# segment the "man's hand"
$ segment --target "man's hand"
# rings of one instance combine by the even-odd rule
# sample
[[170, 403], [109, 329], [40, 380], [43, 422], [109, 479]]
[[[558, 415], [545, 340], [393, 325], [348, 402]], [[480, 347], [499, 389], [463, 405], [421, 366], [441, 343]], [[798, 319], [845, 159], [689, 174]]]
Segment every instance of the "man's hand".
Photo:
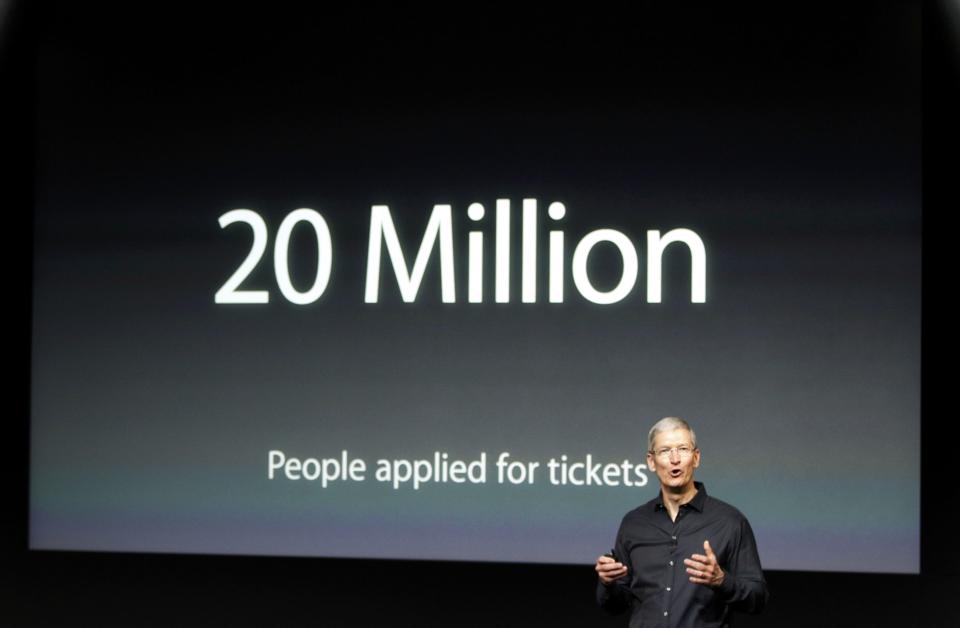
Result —
[[687, 566], [686, 571], [691, 574], [690, 581], [697, 584], [702, 584], [715, 588], [721, 586], [724, 580], [724, 573], [718, 563], [715, 555], [707, 539], [704, 544], [705, 555], [693, 554], [691, 558], [685, 559], [684, 562]]
[[596, 562], [595, 569], [601, 582], [605, 585], [609, 585], [618, 579], [626, 575], [628, 569], [623, 564], [608, 556], [604, 555], [599, 557]]

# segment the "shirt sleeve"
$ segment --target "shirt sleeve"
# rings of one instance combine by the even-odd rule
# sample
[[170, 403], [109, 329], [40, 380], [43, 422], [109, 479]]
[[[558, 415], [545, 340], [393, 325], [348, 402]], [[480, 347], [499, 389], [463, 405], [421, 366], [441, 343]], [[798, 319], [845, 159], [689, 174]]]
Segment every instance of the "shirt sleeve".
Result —
[[629, 554], [625, 548], [623, 541], [623, 524], [621, 523], [614, 546], [614, 550], [617, 560], [627, 566], [627, 574], [609, 585], [604, 585], [598, 577], [596, 595], [598, 605], [605, 611], [611, 614], [619, 614], [629, 609], [631, 596], [629, 589], [629, 584], [633, 575], [633, 570]]
[[754, 536], [750, 525], [746, 518], [742, 518], [735, 543], [735, 550], [732, 554], [730, 565], [721, 565], [725, 570], [724, 582], [719, 588], [719, 593], [726, 603], [733, 609], [749, 613], [759, 613], [765, 606], [769, 596], [758, 553]]

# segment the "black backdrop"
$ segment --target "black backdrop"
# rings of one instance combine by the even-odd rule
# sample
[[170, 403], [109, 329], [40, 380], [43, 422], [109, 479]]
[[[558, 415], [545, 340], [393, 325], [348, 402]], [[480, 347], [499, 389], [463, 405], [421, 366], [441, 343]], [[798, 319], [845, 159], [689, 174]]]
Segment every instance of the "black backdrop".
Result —
[[[382, 624], [463, 625], [624, 625], [624, 618], [607, 619], [594, 607], [592, 567], [489, 564], [36, 552], [26, 552], [29, 420], [30, 302], [30, 241], [33, 168], [33, 69], [36, 26], [44, 17], [44, 6], [10, 3], [2, 26], [4, 174], [3, 212], [8, 230], [4, 258], [10, 292], [5, 304], [13, 331], [8, 336], [9, 409], [4, 414], [5, 523], [1, 621], [14, 625], [95, 623], [102, 625], [257, 625], [293, 622], [328, 625], [378, 625]], [[956, 625], [958, 614], [949, 608], [960, 587], [960, 550], [949, 521], [955, 495], [949, 477], [951, 416], [946, 412], [952, 330], [945, 324], [949, 315], [948, 232], [950, 213], [959, 198], [954, 190], [957, 98], [958, 18], [941, 2], [923, 7], [924, 193], [924, 251], [922, 565], [921, 576], [785, 572], [767, 573], [773, 598], [764, 616], [738, 618], [738, 625], [808, 625], [814, 622], [883, 625]], [[789, 51], [794, 61], [812, 72], [834, 54], [837, 41], [861, 46], [857, 28], [866, 21], [874, 27], [874, 50], [882, 48], [883, 32], [919, 34], [920, 8], [912, 4], [885, 3], [883, 10], [874, 5], [804, 9], [804, 14], [741, 11], [683, 21], [679, 15], [662, 16], [679, 31], [658, 33], [664, 41], [693, 25], [696, 44], [706, 50], [720, 40], [712, 25], [742, 24], [746, 32], [767, 34], [759, 38], [723, 38], [734, 45], [714, 62], [738, 69], [781, 49], [781, 36], [791, 35]], [[532, 11], [503, 17], [515, 24], [547, 18], [557, 27], [575, 30], [581, 51], [595, 50], [618, 25], [617, 13], [590, 24], [571, 16], [538, 15]], [[556, 62], [603, 66], [599, 55], [566, 53]], [[427, 27], [440, 16], [425, 13], [407, 22]], [[176, 19], [191, 21], [198, 16], [184, 9], [168, 8]], [[117, 28], [131, 14], [116, 12]], [[530, 55], [532, 48], [508, 52]]]

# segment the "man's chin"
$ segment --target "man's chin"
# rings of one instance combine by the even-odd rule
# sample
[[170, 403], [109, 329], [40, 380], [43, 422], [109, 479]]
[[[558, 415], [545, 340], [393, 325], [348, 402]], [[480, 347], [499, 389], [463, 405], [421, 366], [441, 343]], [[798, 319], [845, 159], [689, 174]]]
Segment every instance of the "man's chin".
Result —
[[678, 477], [670, 477], [665, 481], [661, 481], [662, 485], [668, 490], [678, 492], [682, 492], [691, 484], [691, 480], [683, 475]]

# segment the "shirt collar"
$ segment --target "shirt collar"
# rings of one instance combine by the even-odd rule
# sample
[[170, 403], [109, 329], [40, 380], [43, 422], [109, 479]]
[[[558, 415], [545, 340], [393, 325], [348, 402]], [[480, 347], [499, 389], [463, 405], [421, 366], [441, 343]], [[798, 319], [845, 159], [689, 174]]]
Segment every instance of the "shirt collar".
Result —
[[[695, 480], [694, 482], [697, 492], [691, 500], [683, 505], [688, 505], [699, 512], [703, 512], [703, 508], [707, 497], [707, 493], [704, 484]], [[664, 509], [662, 490], [657, 492], [657, 496], [654, 501], [654, 511]]]

